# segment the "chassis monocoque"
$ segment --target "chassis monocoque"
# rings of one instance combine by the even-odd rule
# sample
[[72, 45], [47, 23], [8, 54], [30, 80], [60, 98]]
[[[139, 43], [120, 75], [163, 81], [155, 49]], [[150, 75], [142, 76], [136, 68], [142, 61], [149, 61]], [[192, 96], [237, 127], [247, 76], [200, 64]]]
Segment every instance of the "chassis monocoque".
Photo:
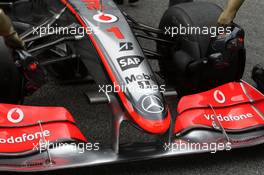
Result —
[[[222, 9], [213, 4], [204, 2], [192, 2], [179, 4], [171, 7], [165, 13], [158, 29], [139, 23], [118, 8], [112, 0], [87, 0], [27, 1], [23, 0], [6, 4], [15, 27], [26, 44], [26, 51], [21, 50], [9, 51], [1, 41], [1, 48], [4, 60], [3, 66], [11, 76], [6, 77], [1, 95], [0, 113], [3, 117], [0, 122], [0, 170], [7, 171], [43, 171], [142, 160], [232, 149], [252, 146], [264, 143], [263, 128], [264, 98], [263, 94], [247, 83], [241, 80], [245, 63], [244, 32], [240, 27], [234, 24], [229, 34], [213, 39], [209, 36], [201, 36], [173, 37], [164, 35], [164, 30], [181, 24], [186, 26], [191, 25], [212, 27], [216, 24], [216, 20]], [[86, 92], [87, 99], [93, 104], [108, 104], [113, 114], [112, 123], [112, 145], [100, 147], [96, 142], [84, 137], [78, 128], [74, 119], [65, 108], [57, 107], [46, 107], [22, 106], [23, 97], [32, 93], [42, 86], [51, 77], [69, 83], [76, 83], [83, 82], [92, 78], [100, 87], [94, 92]], [[124, 121], [128, 121], [139, 130], [157, 136], [157, 141], [152, 143], [137, 143], [126, 145], [119, 145], [120, 127]], [[160, 64], [162, 75], [172, 90], [165, 89], [159, 82], [159, 74], [154, 73], [147, 59], [157, 59]], [[138, 42], [137, 37], [157, 41], [157, 51], [143, 49]], [[110, 84], [112, 93], [103, 88]], [[170, 108], [172, 102], [177, 104], [177, 109]], [[78, 33], [75, 29], [84, 29], [84, 33]], [[54, 27], [50, 31], [46, 29]]]

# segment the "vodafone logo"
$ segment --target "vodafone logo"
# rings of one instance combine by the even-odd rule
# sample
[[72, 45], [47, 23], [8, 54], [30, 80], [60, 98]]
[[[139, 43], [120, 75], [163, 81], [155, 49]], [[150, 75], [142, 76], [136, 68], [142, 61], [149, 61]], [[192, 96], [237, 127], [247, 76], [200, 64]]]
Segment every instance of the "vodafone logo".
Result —
[[0, 138], [0, 144], [16, 144], [27, 143], [28, 141], [32, 141], [39, 140], [46, 137], [50, 137], [51, 136], [51, 132], [48, 130], [44, 130], [43, 132], [29, 133], [24, 133], [17, 137], [12, 136], [7, 138]]
[[213, 114], [204, 114], [204, 117], [208, 120], [215, 120], [215, 118], [216, 118], [220, 121], [223, 122], [221, 121], [228, 122], [233, 122], [237, 121], [244, 120], [252, 118], [254, 118], [254, 115], [251, 113], [246, 113], [248, 114], [244, 114], [234, 115], [233, 114], [225, 115], [219, 114], [216, 116]]
[[12, 123], [16, 124], [21, 122], [24, 118], [24, 114], [22, 110], [18, 108], [14, 108], [8, 111], [10, 112], [7, 113], [7, 117], [8, 121], [10, 121]]
[[219, 90], [216, 90], [214, 93], [214, 98], [218, 103], [222, 104], [226, 102], [226, 98], [223, 92]]
[[109, 14], [104, 13], [100, 13], [93, 16], [93, 18], [94, 20], [102, 23], [113, 23], [119, 20], [118, 19], [116, 16]]

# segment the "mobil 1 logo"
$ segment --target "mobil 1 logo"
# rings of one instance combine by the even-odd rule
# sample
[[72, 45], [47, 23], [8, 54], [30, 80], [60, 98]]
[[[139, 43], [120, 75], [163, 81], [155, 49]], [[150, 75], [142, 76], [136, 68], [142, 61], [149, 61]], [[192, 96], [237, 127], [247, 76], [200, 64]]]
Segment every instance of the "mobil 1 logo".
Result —
[[152, 88], [151, 85], [151, 81], [155, 81], [154, 77], [152, 76], [154, 75], [151, 75], [143, 73], [141, 74], [132, 74], [131, 76], [125, 77], [125, 80], [128, 85], [135, 82], [138, 84], [141, 89], [147, 89]]
[[124, 71], [132, 68], [136, 68], [143, 62], [144, 58], [140, 56], [126, 56], [124, 57], [118, 58], [117, 60], [120, 67], [122, 71]]

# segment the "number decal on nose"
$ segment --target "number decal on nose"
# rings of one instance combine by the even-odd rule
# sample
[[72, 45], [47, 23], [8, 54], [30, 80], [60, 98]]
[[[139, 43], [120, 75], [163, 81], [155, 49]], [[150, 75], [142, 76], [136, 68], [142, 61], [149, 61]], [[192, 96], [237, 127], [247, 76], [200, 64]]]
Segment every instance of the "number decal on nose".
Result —
[[120, 39], [125, 39], [124, 35], [122, 33], [119, 28], [114, 26], [114, 27], [107, 29], [108, 30], [106, 31], [114, 34], [116, 38], [122, 40]]

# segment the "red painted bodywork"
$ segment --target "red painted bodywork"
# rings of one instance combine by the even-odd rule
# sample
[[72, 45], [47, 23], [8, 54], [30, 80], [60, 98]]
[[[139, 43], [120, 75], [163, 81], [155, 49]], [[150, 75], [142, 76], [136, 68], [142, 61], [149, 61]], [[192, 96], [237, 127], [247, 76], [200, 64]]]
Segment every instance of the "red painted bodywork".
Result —
[[[74, 140], [78, 141], [87, 142], [86, 138], [83, 135], [76, 125], [74, 120], [72, 116], [66, 109], [59, 107], [42, 107], [22, 106], [16, 105], [0, 104], [0, 153], [16, 153], [29, 151], [33, 151], [36, 145], [38, 145], [41, 139], [47, 142], [52, 143], [64, 140]], [[8, 120], [8, 113], [13, 109], [17, 109], [22, 111], [23, 116], [21, 121], [17, 123]], [[11, 116], [14, 120], [19, 118], [18, 112], [13, 112]]]
[[[244, 82], [239, 83], [235, 82], [236, 83], [229, 83], [227, 84], [203, 93], [187, 96], [182, 98], [179, 103], [177, 111], [178, 111], [179, 115], [176, 120], [176, 123], [174, 131], [175, 133], [179, 133], [190, 129], [197, 128], [213, 128], [212, 125], [213, 120], [218, 120], [213, 116], [217, 115], [219, 120], [224, 128], [231, 132], [234, 132], [248, 129], [250, 128], [264, 125], [264, 96], [258, 91], [254, 88], [248, 84]], [[223, 93], [225, 97], [225, 102], [220, 103], [215, 100], [214, 94], [217, 90]], [[214, 108], [214, 112], [210, 106], [210, 105]]]

